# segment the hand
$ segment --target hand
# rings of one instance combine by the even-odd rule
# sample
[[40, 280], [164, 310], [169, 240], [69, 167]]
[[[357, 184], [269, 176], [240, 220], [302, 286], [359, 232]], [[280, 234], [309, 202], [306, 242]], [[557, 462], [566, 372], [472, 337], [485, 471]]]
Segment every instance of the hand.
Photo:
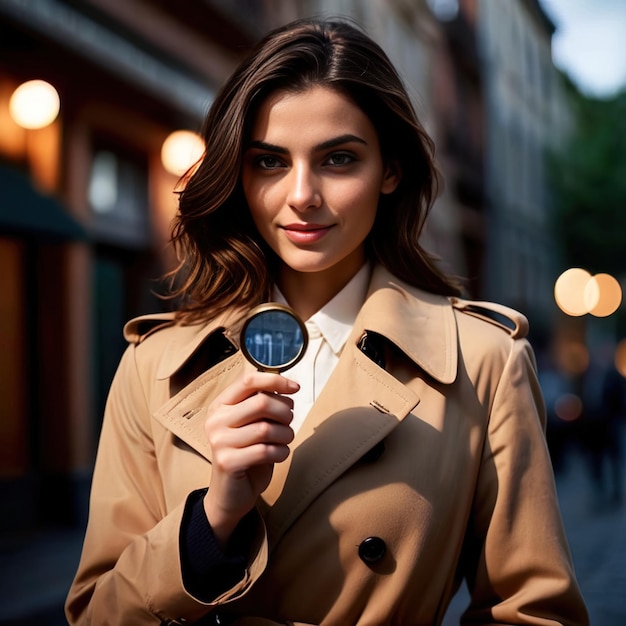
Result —
[[210, 486], [204, 500], [204, 507], [215, 537], [224, 546], [239, 521], [253, 508], [259, 496], [267, 487], [272, 477], [274, 464], [286, 460], [290, 452], [288, 445], [293, 440], [294, 434], [290, 426], [293, 415], [293, 400], [283, 394], [295, 393], [299, 388], [298, 384], [278, 374], [256, 372], [247, 374], [224, 390], [210, 405], [205, 423], [205, 431], [212, 453], [212, 474]]

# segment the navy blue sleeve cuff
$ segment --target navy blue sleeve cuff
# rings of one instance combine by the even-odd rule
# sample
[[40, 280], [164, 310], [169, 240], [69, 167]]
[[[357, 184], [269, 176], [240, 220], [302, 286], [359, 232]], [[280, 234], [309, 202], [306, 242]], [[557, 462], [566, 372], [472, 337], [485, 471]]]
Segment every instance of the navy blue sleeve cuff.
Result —
[[204, 601], [210, 601], [234, 585], [243, 578], [254, 531], [254, 517], [250, 514], [243, 518], [235, 530], [225, 551], [221, 547], [214, 535], [205, 513], [203, 501], [207, 488], [193, 492], [188, 498], [183, 516], [180, 537], [180, 546], [182, 575], [185, 588], [195, 597]]

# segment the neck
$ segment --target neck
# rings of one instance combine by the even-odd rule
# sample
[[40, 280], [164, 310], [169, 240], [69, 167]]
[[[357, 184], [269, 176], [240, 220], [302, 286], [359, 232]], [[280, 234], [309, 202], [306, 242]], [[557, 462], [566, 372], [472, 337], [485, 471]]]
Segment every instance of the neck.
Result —
[[346, 286], [358, 271], [360, 267], [345, 275], [338, 275], [335, 268], [320, 272], [296, 272], [287, 267], [283, 267], [280, 274], [279, 287], [282, 293], [289, 304], [303, 320], [307, 320], [318, 311]]

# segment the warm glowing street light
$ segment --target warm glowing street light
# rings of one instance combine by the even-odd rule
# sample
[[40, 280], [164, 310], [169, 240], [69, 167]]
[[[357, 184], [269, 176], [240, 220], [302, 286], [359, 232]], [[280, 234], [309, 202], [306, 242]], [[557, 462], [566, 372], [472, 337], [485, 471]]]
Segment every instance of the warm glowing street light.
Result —
[[585, 288], [591, 277], [590, 273], [581, 268], [570, 268], [561, 274], [556, 281], [554, 289], [554, 295], [557, 305], [567, 314], [571, 316], [581, 316], [589, 312], [589, 306], [585, 299]]
[[597, 317], [605, 317], [614, 313], [620, 305], [622, 300], [622, 290], [618, 281], [612, 276], [608, 274], [596, 274], [588, 282], [585, 288], [585, 298], [589, 306], [589, 313]]
[[589, 313], [597, 317], [605, 317], [614, 313], [620, 306], [622, 299], [622, 290], [618, 281], [612, 276], [608, 274], [598, 274], [593, 276], [583, 268], [570, 268], [562, 273], [558, 278], [554, 288], [554, 295], [557, 305], [567, 314], [571, 316], [581, 316]]
[[30, 80], [20, 85], [13, 93], [9, 102], [10, 114], [15, 123], [26, 129], [38, 129], [46, 127], [54, 121], [58, 115], [60, 108], [60, 101], [58, 93], [52, 85], [42, 80]]
[[170, 173], [179, 176], [183, 174], [199, 160], [204, 151], [204, 144], [201, 138], [195, 132], [184, 130], [179, 130], [171, 133], [165, 140], [162, 146], [161, 153], [161, 158], [164, 168]]

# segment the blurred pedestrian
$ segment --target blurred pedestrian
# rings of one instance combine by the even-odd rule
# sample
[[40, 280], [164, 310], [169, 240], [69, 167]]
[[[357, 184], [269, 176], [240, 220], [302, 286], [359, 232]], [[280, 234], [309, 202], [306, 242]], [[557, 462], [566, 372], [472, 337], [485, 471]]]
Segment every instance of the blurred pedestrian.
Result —
[[612, 506], [620, 505], [623, 497], [623, 427], [626, 420], [626, 382], [613, 363], [614, 346], [603, 346], [594, 356], [583, 378], [583, 401], [582, 438], [583, 450], [587, 457], [592, 485], [592, 505], [594, 509], [605, 504]]
[[[478, 624], [584, 625], [588, 622], [563, 531], [545, 438], [543, 405], [524, 316], [502, 306], [461, 300], [458, 285], [417, 242], [439, 182], [431, 142], [418, 120], [399, 76], [380, 47], [348, 22], [303, 20], [271, 32], [233, 74], [217, 96], [205, 124], [206, 153], [182, 190], [174, 238], [181, 259], [173, 295], [184, 298], [179, 312], [134, 320], [125, 328], [129, 345], [110, 390], [93, 480], [89, 521], [82, 557], [66, 606], [70, 624], [326, 624], [440, 624], [451, 599], [465, 577], [472, 598], [463, 620]], [[307, 324], [317, 349], [287, 375], [255, 371], [238, 350], [239, 330], [250, 307], [273, 300], [289, 304]]]
[[618, 505], [622, 503], [624, 494], [623, 479], [624, 468], [623, 463], [623, 431], [626, 418], [626, 400], [625, 379], [615, 367], [609, 367], [603, 386], [603, 396], [604, 418], [607, 434], [605, 451], [607, 462], [606, 470], [607, 478], [607, 494], [611, 504]]
[[582, 402], [576, 391], [576, 386], [572, 376], [561, 368], [555, 363], [549, 361], [543, 363], [539, 370], [539, 378], [545, 402], [547, 422], [546, 433], [547, 442], [555, 474], [563, 473], [566, 469], [568, 455], [571, 451], [577, 421], [582, 415]]

